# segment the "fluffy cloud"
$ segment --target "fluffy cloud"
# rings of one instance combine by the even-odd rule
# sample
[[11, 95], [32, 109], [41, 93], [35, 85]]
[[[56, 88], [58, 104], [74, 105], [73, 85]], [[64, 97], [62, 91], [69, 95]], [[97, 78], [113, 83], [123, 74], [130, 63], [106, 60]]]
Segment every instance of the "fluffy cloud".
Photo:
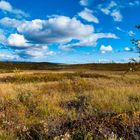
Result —
[[[28, 57], [41, 57], [56, 54], [52, 51], [49, 51], [48, 46], [43, 44], [33, 44], [29, 42], [25, 39], [23, 35], [15, 33], [16, 34], [10, 34], [8, 38], [5, 37], [7, 36], [5, 36], [3, 31], [1, 29], [0, 32], [0, 43], [3, 45], [7, 46], [11, 49], [12, 49], [14, 53], [12, 54], [7, 54], [7, 53], [0, 56], [0, 59], [5, 60], [9, 59], [10, 60], [15, 60], [13, 59], [18, 60], [20, 58], [21, 60], [21, 56]], [[6, 58], [5, 56], [6, 54]]]
[[95, 33], [91, 35], [84, 38], [82, 38], [82, 40], [80, 42], [79, 46], [96, 46], [97, 44], [97, 40], [100, 39], [105, 38], [109, 38], [118, 39], [118, 38], [115, 34], [109, 33]]
[[7, 18], [7, 17], [0, 20], [0, 23], [2, 26], [9, 27], [13, 28], [14, 30], [18, 32], [19, 33], [10, 34], [8, 38], [7, 39], [6, 45], [8, 46], [20, 56], [40, 57], [43, 56], [52, 55], [56, 54], [48, 49], [48, 45], [53, 43], [57, 43], [61, 44], [62, 43], [66, 43], [74, 39], [78, 39], [78, 40], [91, 34], [94, 32], [94, 28], [90, 25], [85, 25], [75, 18], [71, 18], [63, 16], [54, 16], [56, 17], [52, 17], [47, 20], [42, 20], [38, 19], [30, 21], [22, 21], [14, 19]]
[[80, 0], [80, 5], [85, 6], [87, 6], [89, 1], [90, 0]]
[[54, 55], [55, 53], [56, 52], [45, 50], [44, 52], [44, 49], [38, 49], [40, 50], [36, 49], [32, 49], [32, 51], [30, 48], [28, 51], [27, 49], [25, 53], [27, 53], [25, 54], [31, 57], [36, 57], [37, 58], [50, 55]]
[[17, 54], [8, 52], [4, 52], [0, 53], [0, 60], [7, 61], [21, 60], [21, 59]]
[[121, 13], [119, 8], [117, 7], [119, 7], [116, 2], [112, 1], [105, 7], [103, 5], [99, 5], [99, 8], [104, 14], [112, 16], [114, 20], [115, 21], [119, 22], [122, 21], [123, 17]]
[[77, 14], [80, 16], [80, 17], [89, 22], [99, 23], [99, 22], [98, 18], [94, 16], [92, 11], [86, 8], [84, 10]]
[[49, 50], [47, 45], [35, 44], [36, 45], [30, 44], [30, 47], [29, 47], [25, 49], [17, 49], [15, 50], [16, 54], [18, 54], [20, 56], [24, 56], [24, 58], [31, 58], [29, 57], [33, 58], [37, 58], [46, 56], [51, 55], [55, 55], [55, 52]]
[[101, 45], [100, 49], [101, 53], [112, 52], [113, 49], [112, 46], [108, 45], [108, 46]]
[[117, 3], [113, 1], [111, 1], [107, 6], [99, 5], [99, 8], [104, 14], [109, 15], [111, 14], [113, 8], [114, 9], [116, 6], [117, 8]]
[[7, 46], [12, 47], [10, 48], [15, 50], [13, 51], [20, 56], [31, 57], [41, 57], [49, 55], [56, 54], [52, 51], [49, 51], [48, 48], [49, 47], [45, 44], [46, 45], [42, 44], [33, 44], [28, 42], [24, 37], [25, 36], [15, 33], [17, 34], [12, 34], [8, 37], [7, 42]]
[[1, 1], [0, 2], [0, 9], [7, 12], [20, 16], [22, 16], [27, 17], [28, 15], [28, 14], [19, 9], [17, 9], [13, 8], [11, 4], [8, 2], [3, 0]]
[[37, 20], [27, 21], [20, 25], [17, 29], [19, 33], [24, 35], [26, 39], [34, 42], [47, 43], [65, 43], [70, 41], [73, 39], [78, 39], [78, 40], [83, 37], [85, 37], [91, 34], [94, 30], [93, 26], [89, 25], [82, 24], [80, 21], [75, 18], [71, 18], [64, 16], [56, 16], [46, 20]]
[[3, 17], [5, 18], [0, 19], [0, 25], [2, 25], [6, 27], [13, 28], [13, 27], [16, 28], [19, 26], [21, 26], [19, 25], [23, 23], [24, 22], [16, 19], [12, 19], [8, 17]]
[[95, 33], [93, 34], [92, 34], [86, 37], [81, 39], [81, 40], [76, 43], [75, 43], [64, 45], [61, 46], [61, 49], [66, 50], [68, 50], [72, 48], [73, 47], [79, 47], [84, 46], [82, 47], [91, 46], [96, 46], [97, 44], [97, 42], [99, 39], [106, 38], [118, 39], [118, 38], [115, 34], [109, 33]]
[[15, 33], [17, 34], [11, 34], [8, 38], [8, 46], [21, 47], [27, 47], [30, 45], [27, 44], [27, 40], [23, 37], [25, 36]]
[[64, 16], [53, 16], [46, 19], [48, 20], [43, 20], [37, 19], [30, 21], [22, 20], [24, 21], [16, 20], [17, 19], [4, 18], [0, 20], [0, 25], [13, 28], [16, 33], [11, 33], [7, 39], [7, 46], [8, 46], [15, 51], [15, 53], [19, 55], [19, 56], [30, 57], [38, 57], [50, 55], [54, 55], [55, 53], [54, 52], [49, 50], [48, 47], [49, 45], [57, 43], [56, 44], [62, 49], [68, 49], [73, 47], [77, 47], [96, 46], [98, 39], [107, 38], [117, 39], [118, 38], [115, 34], [109, 33], [96, 33], [94, 32], [94, 28], [92, 25], [84, 24], [80, 21], [74, 17], [75, 18], [72, 18]]
[[94, 3], [94, 0], [80, 0], [80, 5], [83, 6], [88, 6], [92, 4], [93, 1]]
[[[54, 16], [56, 17], [52, 17], [47, 20], [40, 20], [40, 19], [29, 21], [25, 21], [18, 23], [18, 21], [13, 19], [11, 19], [11, 21], [16, 23], [17, 25], [17, 30], [20, 35], [14, 35], [14, 39], [18, 38], [20, 36], [21, 41], [22, 39], [22, 46], [27, 46], [27, 40], [32, 43], [37, 44], [48, 44], [55, 43], [64, 44], [69, 42], [73, 40], [77, 40], [78, 43], [75, 43], [74, 46], [95, 46], [98, 39], [105, 38], [115, 38], [116, 40], [117, 36], [116, 35], [109, 33], [94, 33], [94, 27], [90, 25], [85, 25], [75, 18], [71, 18], [63, 16]], [[1, 18], [0, 23], [4, 23], [1, 21], [6, 21], [8, 20], [2, 19]], [[15, 40], [12, 46], [15, 45]], [[8, 25], [10, 24], [6, 24], [4, 25]], [[69, 43], [70, 45], [71, 47], [71, 43]], [[8, 21], [10, 20], [9, 18]], [[24, 36], [24, 40], [23, 38]]]
[[123, 9], [127, 7], [132, 7], [136, 6], [135, 7], [140, 5], [140, 1], [136, 0], [125, 2], [124, 2], [120, 0], [116, 1], [117, 2], [113, 1], [109, 1], [111, 2], [106, 5], [102, 4], [99, 4], [98, 9], [104, 13], [105, 14], [113, 17], [114, 21], [121, 22], [123, 19], [123, 17], [121, 13], [121, 9]]
[[123, 18], [119, 10], [113, 10], [111, 14], [112, 18], [113, 16], [114, 21], [118, 21], [118, 22], [122, 21]]
[[13, 9], [9, 2], [5, 1], [0, 1], [0, 9], [11, 12]]
[[24, 35], [24, 37], [28, 40], [32, 42], [43, 43], [65, 43], [70, 41], [73, 39], [79, 39], [87, 36], [93, 33], [94, 31], [94, 27], [90, 25], [85, 25], [75, 18], [71, 18], [64, 16], [56, 16], [52, 17], [47, 20], [42, 20], [38, 19], [30, 21], [21, 21], [14, 19], [6, 18], [0, 19], [0, 25], [6, 26], [7, 27], [11, 27], [17, 29], [18, 33]]

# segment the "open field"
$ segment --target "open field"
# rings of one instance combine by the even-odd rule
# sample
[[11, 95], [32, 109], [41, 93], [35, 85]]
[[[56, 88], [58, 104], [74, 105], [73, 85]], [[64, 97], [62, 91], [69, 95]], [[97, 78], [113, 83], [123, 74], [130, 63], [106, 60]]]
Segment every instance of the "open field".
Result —
[[[28, 70], [23, 70], [19, 67], [15, 66], [8, 70], [3, 67], [0, 76], [0, 140], [54, 140], [52, 139], [59, 140], [63, 139], [66, 140], [115, 140], [119, 139], [126, 140], [140, 140], [140, 71], [130, 72], [125, 74], [125, 70], [128, 68], [127, 64], [117, 68], [118, 65], [110, 65], [106, 67], [103, 65], [98, 65], [97, 67], [84, 65], [80, 68], [80, 65], [69, 68], [71, 66], [63, 66], [63, 68], [58, 65], [52, 70], [48, 68], [47, 70], [39, 70], [39, 65], [37, 70], [32, 69]], [[115, 67], [112, 71], [108, 71], [111, 67]], [[97, 70], [100, 66], [101, 70]]]

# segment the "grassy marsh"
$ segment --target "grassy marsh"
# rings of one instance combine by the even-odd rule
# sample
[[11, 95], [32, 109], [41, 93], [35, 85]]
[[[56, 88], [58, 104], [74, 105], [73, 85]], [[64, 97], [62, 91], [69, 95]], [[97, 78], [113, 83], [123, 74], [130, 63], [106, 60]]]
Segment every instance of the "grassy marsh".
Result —
[[58, 139], [87, 140], [95, 139], [100, 140], [109, 139], [113, 138], [117, 140], [118, 138], [130, 140], [140, 138], [140, 72], [135, 72], [124, 75], [122, 71], [95, 71], [57, 71], [53, 72], [47, 71], [38, 71], [34, 72], [26, 71], [14, 71], [14, 73], [0, 73], [0, 139], [5, 140], [12, 140], [16, 139], [27, 140], [45, 140]]

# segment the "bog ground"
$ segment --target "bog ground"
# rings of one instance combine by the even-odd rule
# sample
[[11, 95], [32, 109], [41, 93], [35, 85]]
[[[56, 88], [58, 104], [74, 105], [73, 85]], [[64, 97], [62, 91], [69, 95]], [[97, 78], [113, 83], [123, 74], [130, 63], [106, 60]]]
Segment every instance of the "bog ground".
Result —
[[[57, 65], [53, 64], [53, 66], [37, 65], [30, 65], [30, 70], [27, 70], [26, 64], [21, 67], [12, 63], [9, 68], [2, 65], [8, 65], [4, 63], [1, 65], [0, 84], [0, 140], [54, 140], [52, 139], [58, 140], [62, 139], [67, 140], [90, 140], [94, 139], [101, 140], [113, 140], [117, 139], [130, 140], [140, 139], [140, 71], [130, 71], [126, 72], [129, 68], [128, 64], [122, 65], [124, 64], [117, 65], [113, 64], [107, 65], [99, 65], [96, 67], [93, 65], [85, 65], [71, 66]], [[42, 66], [47, 67], [42, 70], [36, 70], [33, 68], [39, 69], [43, 69]]]

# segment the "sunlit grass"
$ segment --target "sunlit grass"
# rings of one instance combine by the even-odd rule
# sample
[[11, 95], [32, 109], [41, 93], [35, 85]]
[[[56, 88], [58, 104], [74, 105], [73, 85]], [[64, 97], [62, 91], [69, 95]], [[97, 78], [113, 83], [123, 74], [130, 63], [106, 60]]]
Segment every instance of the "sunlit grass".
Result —
[[[131, 73], [124, 76], [119, 72], [88, 72], [50, 73], [24, 73], [17, 71], [10, 75], [4, 74], [0, 76], [0, 139], [8, 139], [8, 140], [17, 138], [22, 139], [53, 139], [58, 136], [63, 135], [62, 137], [68, 137], [64, 134], [70, 134], [72, 139], [74, 139], [80, 135], [83, 137], [96, 138], [97, 134], [93, 131], [96, 129], [102, 138], [106, 139], [112, 135], [127, 138], [129, 133], [133, 132], [134, 127], [138, 127], [140, 124], [139, 116], [140, 114], [140, 79], [139, 72]], [[130, 136], [138, 135], [134, 133]], [[121, 130], [119, 130], [119, 126], [120, 124]]]

